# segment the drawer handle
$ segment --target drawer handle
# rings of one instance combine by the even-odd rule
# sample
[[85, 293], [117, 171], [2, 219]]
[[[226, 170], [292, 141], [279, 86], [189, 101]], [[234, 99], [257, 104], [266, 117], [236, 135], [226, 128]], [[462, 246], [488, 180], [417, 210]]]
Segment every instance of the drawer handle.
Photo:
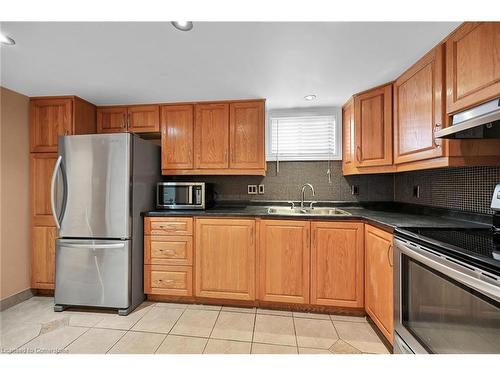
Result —
[[170, 249], [159, 249], [160, 252], [163, 253], [165, 252], [166, 254], [171, 255], [175, 255], [175, 251], [174, 251]]
[[161, 279], [157, 280], [160, 282], [158, 283], [174, 283], [175, 281], [176, 280], [169, 279], [165, 280]]

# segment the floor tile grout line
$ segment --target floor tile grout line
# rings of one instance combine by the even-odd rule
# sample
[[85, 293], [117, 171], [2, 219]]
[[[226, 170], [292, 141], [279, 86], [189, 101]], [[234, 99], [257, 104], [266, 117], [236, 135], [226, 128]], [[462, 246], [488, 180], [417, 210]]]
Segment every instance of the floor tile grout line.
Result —
[[250, 348], [250, 354], [252, 354], [254, 341], [255, 329], [256, 324], [257, 312], [254, 316], [254, 320], [252, 332], [252, 336]]
[[221, 310], [218, 311], [217, 318], [215, 320], [209, 335], [207, 338], [207, 342], [206, 342], [202, 352], [202, 354], [205, 354], [205, 351], [212, 334], [216, 324], [219, 318], [220, 314], [222, 310], [222, 307]]
[[113, 344], [106, 352], [105, 354], [108, 354], [116, 345], [129, 331], [125, 331]]
[[170, 334], [170, 333], [173, 329], [177, 323], [183, 315], [187, 308], [182, 311], [182, 312], [171, 327], [170, 329], [160, 344], [156, 349], [154, 353], [155, 354]]
[[292, 319], [294, 331], [295, 341], [296, 343], [297, 355], [299, 351], [298, 348], [299, 348], [298, 343], [297, 333], [295, 323], [295, 317], [292, 317]]
[[73, 340], [62, 349], [65, 350], [74, 342], [81, 337], [91, 329], [91, 327], [88, 327], [88, 328]]

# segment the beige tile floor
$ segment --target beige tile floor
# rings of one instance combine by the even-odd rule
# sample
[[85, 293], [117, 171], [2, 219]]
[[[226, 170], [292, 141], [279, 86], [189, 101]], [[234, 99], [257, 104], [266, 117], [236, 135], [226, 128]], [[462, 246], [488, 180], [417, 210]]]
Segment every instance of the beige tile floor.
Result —
[[323, 314], [289, 312], [256, 308], [240, 308], [216, 306], [145, 302], [126, 318], [111, 312], [75, 311], [53, 312], [53, 297], [34, 297], [0, 313], [0, 347], [2, 353], [81, 353], [94, 354], [115, 353], [200, 354], [204, 353], [251, 354], [314, 354], [389, 353], [386, 348], [365, 318]]

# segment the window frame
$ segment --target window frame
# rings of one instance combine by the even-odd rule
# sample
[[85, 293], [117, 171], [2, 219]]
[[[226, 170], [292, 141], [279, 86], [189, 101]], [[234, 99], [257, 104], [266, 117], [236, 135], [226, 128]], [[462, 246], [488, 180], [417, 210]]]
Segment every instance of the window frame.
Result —
[[[275, 109], [273, 110], [269, 110], [266, 118], [265, 135], [266, 139], [265, 144], [265, 156], [267, 162], [286, 161], [338, 161], [342, 160], [342, 130], [341, 107], [314, 107], [312, 108]], [[336, 134], [335, 141], [335, 149], [338, 151], [334, 154], [328, 155], [323, 154], [319, 155], [302, 156], [294, 155], [280, 155], [271, 153], [272, 147], [271, 126], [272, 120], [278, 118], [301, 117], [313, 117], [315, 116], [334, 116]]]

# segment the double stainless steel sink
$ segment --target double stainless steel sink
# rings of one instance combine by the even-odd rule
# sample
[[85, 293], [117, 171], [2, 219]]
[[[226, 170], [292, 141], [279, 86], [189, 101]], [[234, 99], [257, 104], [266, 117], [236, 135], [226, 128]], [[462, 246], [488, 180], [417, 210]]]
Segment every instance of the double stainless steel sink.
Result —
[[352, 215], [348, 212], [338, 208], [328, 207], [303, 207], [305, 208], [297, 207], [273, 206], [268, 208], [268, 214], [273, 215], [303, 216], [347, 216]]

